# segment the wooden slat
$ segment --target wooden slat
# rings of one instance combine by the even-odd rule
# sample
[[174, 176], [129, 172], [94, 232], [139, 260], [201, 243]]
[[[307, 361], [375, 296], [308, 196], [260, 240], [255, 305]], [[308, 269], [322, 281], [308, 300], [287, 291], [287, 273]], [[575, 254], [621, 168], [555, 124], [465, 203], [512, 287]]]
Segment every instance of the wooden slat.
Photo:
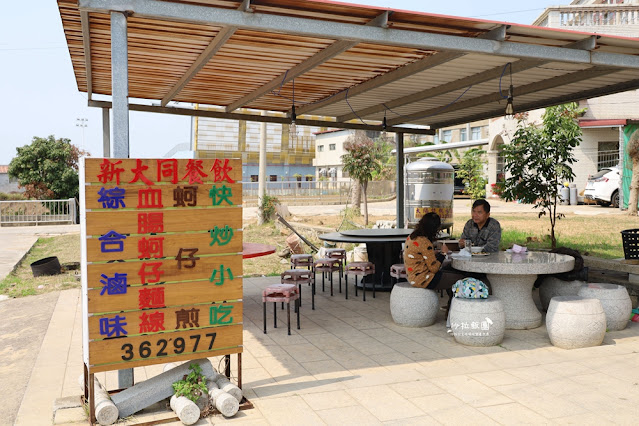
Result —
[[242, 207], [236, 207], [206, 208], [174, 209], [152, 209], [141, 211], [123, 211], [117, 212], [105, 210], [89, 212], [86, 213], [87, 221], [87, 235], [98, 237], [112, 231], [122, 234], [142, 234], [148, 232], [138, 232], [138, 215], [162, 213], [164, 227], [163, 232], [211, 231], [216, 226], [221, 228], [227, 225], [234, 229], [242, 228]]
[[[233, 236], [227, 244], [221, 245], [217, 242], [211, 245], [212, 240], [210, 232], [169, 234], [161, 234], [134, 236], [130, 235], [123, 241], [123, 252], [102, 252], [101, 246], [102, 242], [97, 238], [87, 238], [87, 262], [101, 262], [113, 260], [135, 260], [142, 257], [140, 249], [147, 244], [162, 244], [162, 257], [174, 256], [182, 247], [198, 247], [198, 255], [225, 254], [236, 254], [242, 251], [243, 234], [241, 230], [233, 229]], [[162, 239], [161, 243], [156, 240], [160, 238]], [[153, 258], [160, 255], [156, 253]], [[218, 226], [219, 229], [225, 226]]]
[[[133, 311], [114, 314], [114, 313], [89, 316], [89, 337], [90, 341], [101, 340], [107, 337], [107, 330], [103, 328], [101, 333], [100, 321], [112, 320], [117, 315], [121, 323], [127, 323], [123, 328], [129, 337], [140, 334], [148, 335], [152, 334], [146, 326], [152, 319], [159, 316], [164, 319], [159, 323], [164, 327], [157, 332], [162, 333], [173, 331], [179, 331], [184, 329], [195, 330], [213, 326], [239, 324], [243, 323], [243, 302], [230, 302], [229, 303], [215, 304], [184, 305], [169, 307], [162, 309], [153, 309]], [[177, 321], [178, 313], [183, 316], [185, 312], [197, 312], [197, 317], [190, 317], [191, 320], [198, 319], [197, 324], [193, 322], [189, 324]]]
[[[189, 353], [192, 358], [212, 357], [221, 354], [234, 353], [227, 350], [242, 345], [242, 325], [232, 325], [230, 326], [212, 327], [195, 330], [164, 333], [145, 336], [140, 336], [110, 339], [91, 342], [89, 350], [89, 363], [93, 366], [98, 366], [102, 364], [114, 364], [118, 363], [127, 364], [125, 368], [129, 367], [133, 362], [140, 361], [147, 366], [153, 358], [163, 359], [168, 363], [175, 356]], [[176, 344], [176, 339], [183, 339], [185, 347], [183, 353], [175, 353], [181, 349]], [[166, 341], [165, 351], [167, 355], [157, 357], [163, 345], [160, 340]], [[144, 353], [140, 350], [148, 346], [142, 342], [148, 342], [149, 353], [148, 357], [143, 357]], [[190, 336], [200, 336], [196, 352], [194, 351], [196, 340]], [[206, 335], [215, 333], [215, 338], [212, 347], [208, 349], [211, 343], [211, 336]], [[131, 345], [131, 355], [127, 355], [126, 345]], [[123, 357], [132, 357], [128, 363]]]
[[[178, 270], [178, 262], [175, 258], [160, 260], [156, 259], [127, 261], [122, 262], [93, 264], [87, 265], [88, 288], [102, 288], [101, 279], [102, 273], [108, 277], [114, 277], [116, 273], [127, 274], [127, 281], [128, 285], [143, 284], [142, 279], [147, 283], [162, 282], [172, 282], [210, 278], [214, 270], [218, 272], [216, 277], [220, 276], [219, 269], [223, 265], [225, 272], [225, 282], [229, 282], [227, 268], [231, 269], [232, 276], [237, 278], [242, 275], [242, 254], [234, 255], [211, 256], [207, 257], [201, 256], [199, 260], [195, 260], [195, 266], [191, 268], [187, 267], [194, 263], [187, 260], [181, 261], [181, 268]], [[161, 264], [156, 270], [164, 272], [161, 274], [150, 274], [157, 264]], [[185, 258], [189, 255], [184, 251], [181, 257]], [[199, 257], [199, 253], [195, 253], [195, 257]], [[171, 253], [173, 257], [178, 253]]]
[[128, 286], [126, 294], [106, 294], [100, 295], [102, 289], [93, 289], [88, 291], [88, 313], [93, 314], [98, 314], [110, 312], [130, 311], [139, 309], [139, 302], [138, 297], [141, 289], [163, 288], [165, 300], [179, 300], [184, 304], [194, 304], [203, 303], [203, 301], [220, 302], [231, 300], [238, 300], [242, 298], [242, 279], [236, 277], [233, 281], [226, 280], [223, 285], [218, 286], [208, 280], [163, 284], [151, 284], [144, 286]]

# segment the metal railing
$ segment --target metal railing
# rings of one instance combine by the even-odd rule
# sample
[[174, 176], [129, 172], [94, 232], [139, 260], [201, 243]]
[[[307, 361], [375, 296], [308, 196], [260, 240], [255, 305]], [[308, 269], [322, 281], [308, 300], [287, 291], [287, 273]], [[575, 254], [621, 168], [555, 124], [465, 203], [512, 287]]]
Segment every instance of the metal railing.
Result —
[[[345, 204], [350, 201], [350, 194], [352, 185], [350, 181], [283, 181], [279, 182], [266, 182], [266, 193], [270, 196], [278, 197], [282, 202], [303, 204], [307, 203], [320, 204]], [[386, 199], [396, 195], [396, 185], [394, 181], [373, 181], [368, 182], [367, 193], [368, 200], [381, 199]], [[258, 182], [243, 182], [243, 204], [248, 206], [257, 204], [258, 192]]]
[[619, 150], [598, 151], [597, 156], [597, 171], [607, 167], [611, 167], [619, 165]]
[[77, 206], [75, 198], [65, 200], [30, 200], [0, 201], [0, 226], [27, 224], [61, 224], [65, 223], [72, 224], [76, 224], [77, 212]]

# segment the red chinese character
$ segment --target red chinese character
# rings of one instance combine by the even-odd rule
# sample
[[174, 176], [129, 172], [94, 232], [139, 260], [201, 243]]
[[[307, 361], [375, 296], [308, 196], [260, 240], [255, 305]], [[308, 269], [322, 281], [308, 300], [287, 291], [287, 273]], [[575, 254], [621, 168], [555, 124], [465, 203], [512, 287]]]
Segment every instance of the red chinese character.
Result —
[[128, 183], [134, 183], [141, 179], [145, 184], [150, 185], [155, 184], [143, 175], [143, 172], [148, 169], [148, 166], [143, 165], [141, 159], [137, 159], [136, 168], [135, 168], [131, 170], [134, 174], [134, 178]]
[[124, 171], [124, 168], [116, 168], [116, 164], [117, 165], [122, 163], [121, 159], [115, 162], [111, 162], [109, 159], [104, 159], [100, 165], [100, 169], [101, 173], [97, 176], [100, 182], [104, 183], [111, 182], [115, 176], [117, 185], [121, 184], [120, 183], [120, 173]]
[[149, 187], [149, 188], [138, 190], [138, 203], [137, 208], [163, 208], [162, 199], [162, 193], [161, 189], [155, 189]]
[[[138, 271], [138, 275], [140, 276], [142, 284], [159, 282], [162, 274], [164, 274], [164, 271], [158, 269], [163, 266], [162, 262], [158, 262], [150, 263], [144, 262]], [[151, 271], [147, 271], [147, 267], [151, 267]], [[152, 276], [151, 278], [147, 280], [147, 276]]]
[[163, 232], [163, 213], [159, 212], [152, 213], [138, 213], [138, 234], [152, 233], [156, 233]]
[[139, 331], [140, 333], [155, 332], [164, 331], [164, 312], [156, 312], [149, 314], [143, 312], [140, 317]]
[[178, 182], [178, 164], [176, 159], [157, 159], [157, 181], [160, 182], [162, 181], [162, 177], [171, 177], [171, 182], [174, 184]]
[[230, 183], [235, 183], [235, 181], [231, 179], [228, 174], [233, 168], [228, 166], [229, 159], [225, 159], [223, 165], [221, 159], [216, 159], [210, 171], [214, 171], [214, 182], [226, 181]]
[[164, 237], [152, 237], [150, 238], [141, 238], [138, 242], [138, 248], [139, 254], [138, 258], [142, 259], [151, 258], [163, 258], [163, 243]]
[[193, 184], [195, 182], [202, 184], [203, 183], [201, 177], [205, 177], [209, 176], [202, 171], [202, 160], [188, 160], [186, 167], [187, 172], [182, 178], [183, 181], [188, 176], [189, 180], [189, 184]]
[[139, 290], [139, 309], [154, 308], [161, 308], [165, 307], [164, 296], [164, 287], [152, 287], [150, 288], [143, 288]]

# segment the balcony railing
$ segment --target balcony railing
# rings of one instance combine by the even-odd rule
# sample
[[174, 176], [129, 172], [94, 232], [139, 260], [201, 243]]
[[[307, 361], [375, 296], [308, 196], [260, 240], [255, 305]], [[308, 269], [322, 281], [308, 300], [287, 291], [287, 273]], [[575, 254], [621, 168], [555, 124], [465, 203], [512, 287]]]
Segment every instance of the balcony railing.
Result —
[[559, 14], [559, 22], [561, 27], [581, 27], [616, 26], [639, 25], [639, 7], [635, 6], [612, 5], [608, 6], [603, 5], [595, 8], [570, 8], [570, 10], [563, 9], [550, 10], [548, 14]]

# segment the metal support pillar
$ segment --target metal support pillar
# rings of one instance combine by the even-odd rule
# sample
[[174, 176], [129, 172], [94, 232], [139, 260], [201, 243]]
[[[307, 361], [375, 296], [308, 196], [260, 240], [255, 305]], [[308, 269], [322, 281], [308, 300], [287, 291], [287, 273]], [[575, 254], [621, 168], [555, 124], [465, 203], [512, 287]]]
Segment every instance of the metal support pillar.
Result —
[[128, 72], [127, 17], [125, 12], [119, 12], [111, 11], [111, 55], [112, 77], [113, 121], [113, 156], [116, 158], [129, 158], [129, 120], [128, 97]]
[[397, 155], [396, 160], [397, 180], [397, 189], [396, 208], [397, 222], [396, 227], [402, 229], [404, 228], [404, 195], [404, 137], [404, 133], [396, 133], [396, 149]]
[[103, 149], [103, 158], [109, 158], [111, 154], [110, 143], [110, 115], [109, 108], [102, 108], [102, 115]]
[[[112, 78], [113, 120], [113, 158], [129, 158], [129, 119], [128, 96], [128, 72], [127, 17], [126, 12], [119, 12], [111, 11], [111, 56]], [[121, 390], [133, 386], [134, 382], [133, 369], [118, 370], [118, 385]]]
[[[259, 211], [259, 207], [262, 203], [262, 199], [265, 194], [266, 190], [266, 163], [267, 127], [267, 123], [263, 122], [260, 126], [260, 142], [259, 149], [258, 172], [258, 213]], [[258, 214], [258, 223], [262, 223], [261, 215]], [[266, 111], [261, 114], [266, 116]]]

